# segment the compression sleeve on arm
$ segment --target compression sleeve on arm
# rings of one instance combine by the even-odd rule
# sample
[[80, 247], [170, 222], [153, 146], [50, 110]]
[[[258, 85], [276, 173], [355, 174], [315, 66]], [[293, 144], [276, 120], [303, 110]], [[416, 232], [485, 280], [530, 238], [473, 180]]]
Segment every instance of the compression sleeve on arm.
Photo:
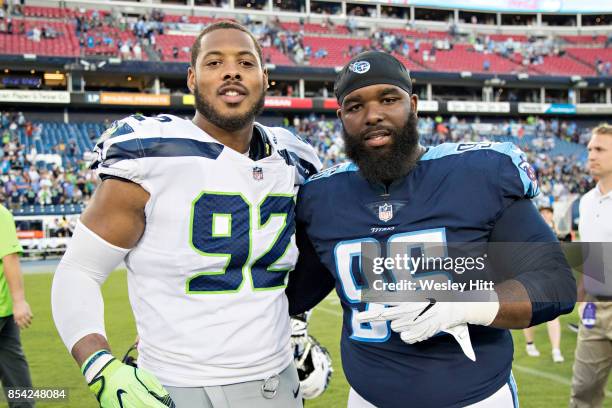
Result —
[[[498, 272], [521, 283], [526, 289], [532, 304], [532, 314], [530, 326], [552, 320], [561, 314], [569, 313], [573, 309], [576, 299], [576, 284], [572, 271], [556, 238], [551, 230], [530, 200], [525, 199], [516, 201], [507, 207], [497, 221], [491, 234], [490, 241], [499, 245], [495, 258], [490, 258]], [[501, 241], [508, 245], [500, 245]]]
[[58, 331], [64, 343], [70, 352], [77, 341], [89, 334], [99, 334], [106, 337], [104, 326], [104, 307], [100, 287], [109, 275], [121, 262], [130, 250], [115, 246], [107, 242], [85, 226], [79, 221], [65, 253], [55, 273], [53, 280], [51, 297], [53, 318]]

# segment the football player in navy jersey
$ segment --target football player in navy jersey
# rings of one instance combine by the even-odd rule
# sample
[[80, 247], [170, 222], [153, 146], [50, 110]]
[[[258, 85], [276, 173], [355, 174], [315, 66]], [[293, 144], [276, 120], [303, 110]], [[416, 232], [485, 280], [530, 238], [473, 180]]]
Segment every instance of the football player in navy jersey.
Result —
[[[300, 191], [297, 206], [297, 240], [300, 256], [287, 288], [291, 315], [313, 307], [335, 287], [343, 309], [341, 348], [343, 368], [350, 386], [348, 408], [461, 407], [518, 407], [517, 390], [511, 373], [513, 345], [509, 329], [529, 327], [570, 312], [575, 304], [576, 287], [574, 278], [554, 235], [529, 200], [539, 192], [535, 175], [522, 152], [511, 143], [450, 143], [428, 148], [420, 146], [417, 130], [417, 96], [412, 94], [411, 80], [404, 66], [388, 53], [372, 51], [358, 55], [340, 72], [335, 85], [347, 154], [351, 161], [328, 169], [310, 178]], [[495, 242], [519, 243], [498, 251], [490, 263], [498, 278], [486, 301], [413, 301], [394, 303], [364, 302], [362, 295], [367, 282], [359, 263], [365, 242], [389, 257], [396, 243], [410, 252], [416, 249], [426, 256], [432, 242], [447, 247], [457, 243], [490, 244]], [[456, 340], [445, 333], [466, 326], [476, 358], [468, 359]], [[459, 275], [450, 271], [449, 280]]]

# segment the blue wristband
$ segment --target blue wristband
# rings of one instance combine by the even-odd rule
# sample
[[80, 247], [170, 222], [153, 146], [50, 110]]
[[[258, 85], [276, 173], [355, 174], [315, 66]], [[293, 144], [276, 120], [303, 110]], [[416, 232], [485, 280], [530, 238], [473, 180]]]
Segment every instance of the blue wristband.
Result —
[[109, 354], [111, 353], [107, 350], [103, 349], [98, 351], [93, 354], [87, 359], [83, 365], [81, 370], [83, 375], [84, 375], [94, 362], [104, 355]]

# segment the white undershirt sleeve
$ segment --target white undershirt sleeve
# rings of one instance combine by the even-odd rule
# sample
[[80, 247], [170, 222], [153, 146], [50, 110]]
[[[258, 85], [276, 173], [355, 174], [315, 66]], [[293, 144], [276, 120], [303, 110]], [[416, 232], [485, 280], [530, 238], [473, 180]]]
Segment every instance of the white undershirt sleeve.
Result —
[[88, 334], [99, 334], [106, 337], [104, 326], [104, 306], [100, 287], [109, 275], [121, 262], [130, 250], [115, 246], [107, 242], [85, 226], [79, 221], [65, 253], [56, 271], [53, 279], [51, 300], [53, 317], [58, 331], [66, 347], [71, 351], [76, 342]]

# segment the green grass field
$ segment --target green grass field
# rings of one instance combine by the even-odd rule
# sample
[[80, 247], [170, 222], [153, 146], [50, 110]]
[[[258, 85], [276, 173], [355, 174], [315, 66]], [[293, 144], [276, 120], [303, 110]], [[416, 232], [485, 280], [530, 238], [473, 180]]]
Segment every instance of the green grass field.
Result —
[[[22, 332], [23, 344], [31, 369], [34, 385], [38, 387], [60, 387], [69, 389], [68, 403], [37, 403], [38, 408], [94, 408], [98, 405], [87, 388], [78, 368], [68, 353], [56, 332], [51, 316], [50, 301], [51, 274], [25, 275], [27, 297], [35, 315], [33, 326]], [[562, 350], [566, 360], [563, 364], [554, 364], [550, 357], [551, 350], [545, 327], [539, 327], [536, 331], [536, 342], [542, 355], [538, 358], [531, 358], [525, 355], [522, 332], [515, 332], [515, 353], [514, 372], [518, 386], [520, 400], [522, 408], [557, 407], [567, 407], [576, 335], [566, 329], [566, 322], [577, 322], [577, 314], [562, 317]], [[341, 369], [339, 346], [341, 323], [341, 312], [337, 298], [330, 296], [314, 312], [311, 320], [310, 333], [329, 349], [333, 358], [335, 370], [330, 387], [323, 396], [307, 403], [308, 408], [326, 408], [345, 407], [348, 385]], [[111, 345], [116, 355], [122, 355], [130, 345], [136, 334], [128, 299], [125, 272], [114, 272], [104, 286], [106, 327]], [[612, 390], [608, 392], [604, 407], [612, 407]]]

